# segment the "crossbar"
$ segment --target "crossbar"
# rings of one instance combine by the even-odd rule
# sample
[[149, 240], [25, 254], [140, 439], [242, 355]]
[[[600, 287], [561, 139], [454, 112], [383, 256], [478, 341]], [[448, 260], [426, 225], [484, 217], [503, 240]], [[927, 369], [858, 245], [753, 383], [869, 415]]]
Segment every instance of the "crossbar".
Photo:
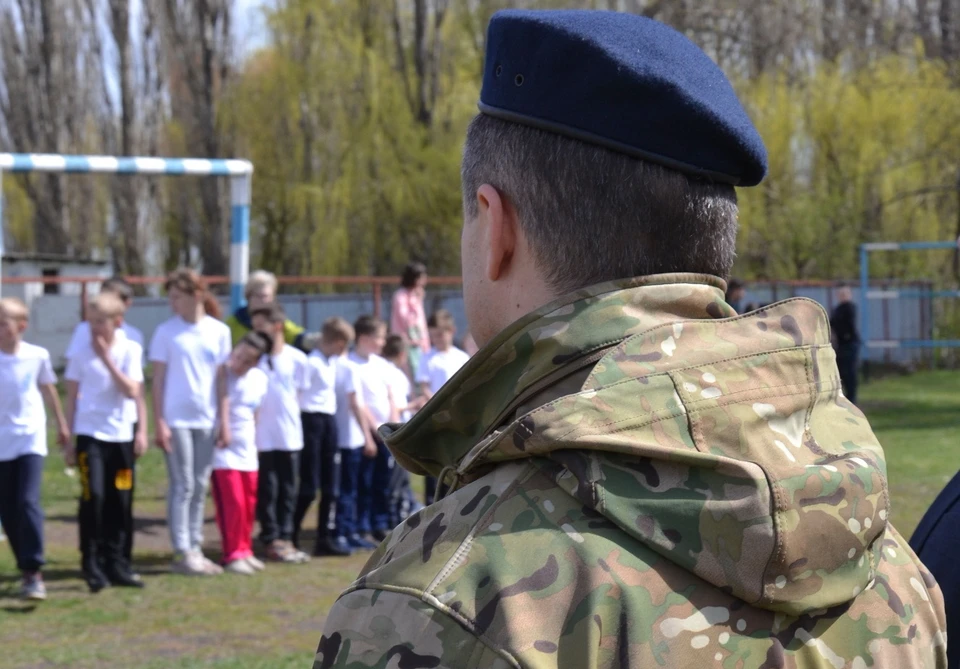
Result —
[[0, 153], [0, 285], [2, 285], [2, 265], [4, 220], [3, 213], [2, 178], [4, 171], [15, 173], [41, 172], [56, 173], [87, 173], [162, 176], [198, 176], [231, 178], [231, 224], [230, 287], [231, 307], [234, 311], [245, 304], [244, 289], [249, 271], [249, 227], [253, 166], [250, 161], [237, 159], [173, 158], [145, 157], [125, 157], [90, 155], [34, 154]]

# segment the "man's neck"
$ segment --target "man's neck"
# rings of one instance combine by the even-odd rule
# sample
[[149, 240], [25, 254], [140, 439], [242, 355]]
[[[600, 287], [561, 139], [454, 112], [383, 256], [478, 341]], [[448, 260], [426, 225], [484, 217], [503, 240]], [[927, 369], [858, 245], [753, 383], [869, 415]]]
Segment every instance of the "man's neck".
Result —
[[355, 355], [365, 361], [371, 357], [372, 352], [355, 349]]
[[14, 355], [18, 352], [20, 347], [21, 341], [20, 339], [15, 339], [11, 344], [5, 345], [0, 345], [0, 351], [8, 355]]
[[277, 337], [274, 341], [272, 352], [273, 355], [279, 355], [283, 350], [286, 345], [285, 341], [283, 337]]
[[440, 353], [444, 353], [451, 350], [453, 347], [452, 345], [448, 345], [444, 347], [440, 347], [438, 346], [434, 347], [436, 351]]

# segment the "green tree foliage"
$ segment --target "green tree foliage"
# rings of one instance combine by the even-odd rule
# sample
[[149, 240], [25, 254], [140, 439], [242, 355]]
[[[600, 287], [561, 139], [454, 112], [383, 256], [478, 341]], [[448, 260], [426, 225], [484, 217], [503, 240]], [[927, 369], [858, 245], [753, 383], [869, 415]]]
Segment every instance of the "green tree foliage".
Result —
[[[949, 240], [957, 236], [957, 179], [960, 162], [960, 95], [943, 63], [918, 57], [890, 56], [857, 70], [824, 64], [807, 76], [792, 78], [777, 73], [744, 82], [741, 88], [770, 153], [770, 175], [761, 188], [741, 191], [741, 226], [739, 272], [747, 277], [793, 279], [853, 277], [857, 272], [857, 249], [860, 242]], [[931, 255], [918, 253], [876, 256], [875, 275], [902, 278], [931, 278]]]
[[[499, 2], [445, 3], [412, 1], [342, 3], [335, 0], [286, 0], [267, 12], [271, 45], [247, 59], [228, 105], [240, 147], [256, 164], [253, 217], [261, 264], [278, 272], [312, 274], [390, 274], [412, 257], [426, 261], [434, 273], [457, 273], [459, 265], [459, 161], [465, 127], [476, 110], [482, 61], [484, 24]], [[728, 68], [767, 144], [771, 161], [770, 178], [759, 188], [741, 191], [741, 233], [737, 274], [747, 278], [849, 278], [857, 275], [857, 246], [864, 241], [952, 239], [958, 232], [957, 178], [960, 156], [960, 93], [945, 61], [926, 57], [916, 51], [850, 59], [838, 51], [805, 67], [729, 62]], [[950, 273], [950, 260], [918, 253], [878, 257], [877, 276], [911, 278]], [[433, 94], [425, 114], [420, 94], [423, 79]], [[418, 41], [418, 21], [425, 19], [427, 37]], [[418, 53], [434, 60], [414, 68]], [[783, 63], [766, 56], [762, 62]]]

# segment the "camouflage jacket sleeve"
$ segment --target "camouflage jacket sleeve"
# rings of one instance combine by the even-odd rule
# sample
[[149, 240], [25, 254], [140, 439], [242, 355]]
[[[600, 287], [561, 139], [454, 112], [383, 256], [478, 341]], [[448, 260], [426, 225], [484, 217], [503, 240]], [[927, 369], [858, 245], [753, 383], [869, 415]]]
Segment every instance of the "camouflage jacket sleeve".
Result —
[[468, 669], [477, 668], [504, 669], [520, 666], [509, 655], [499, 653], [460, 625], [453, 617], [428, 603], [408, 594], [389, 591], [367, 589], [349, 592], [340, 598], [329, 614], [313, 665], [314, 669], [404, 667], [409, 669], [430, 668]]

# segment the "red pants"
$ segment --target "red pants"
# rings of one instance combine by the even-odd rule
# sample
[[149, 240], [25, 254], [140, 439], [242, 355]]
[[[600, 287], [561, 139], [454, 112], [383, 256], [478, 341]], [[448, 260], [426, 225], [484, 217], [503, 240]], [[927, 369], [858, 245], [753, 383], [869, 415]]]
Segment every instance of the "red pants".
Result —
[[256, 513], [258, 471], [243, 471], [220, 469], [212, 472], [212, 489], [216, 510], [216, 520], [222, 537], [223, 564], [252, 556], [252, 534]]

